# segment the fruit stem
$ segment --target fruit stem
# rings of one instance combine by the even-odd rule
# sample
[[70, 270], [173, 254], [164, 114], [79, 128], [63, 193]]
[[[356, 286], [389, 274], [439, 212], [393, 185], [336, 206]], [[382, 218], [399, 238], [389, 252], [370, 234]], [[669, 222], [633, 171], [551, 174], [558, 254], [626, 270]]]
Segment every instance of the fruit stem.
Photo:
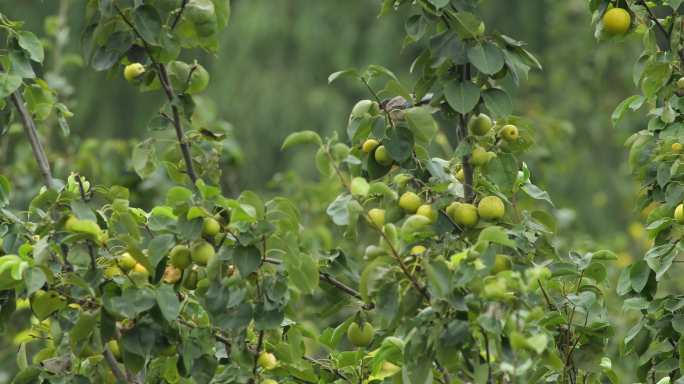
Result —
[[43, 178], [45, 184], [49, 189], [53, 189], [52, 175], [50, 165], [45, 150], [40, 141], [35, 123], [33, 119], [24, 104], [24, 100], [18, 90], [11, 94], [11, 100], [19, 114], [26, 134], [32, 148], [33, 153]]

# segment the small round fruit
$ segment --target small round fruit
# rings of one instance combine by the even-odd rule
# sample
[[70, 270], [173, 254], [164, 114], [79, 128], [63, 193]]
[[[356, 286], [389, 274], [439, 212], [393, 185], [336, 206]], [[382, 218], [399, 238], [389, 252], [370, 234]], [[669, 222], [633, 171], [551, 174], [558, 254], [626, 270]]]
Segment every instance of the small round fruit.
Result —
[[429, 204], [424, 204], [417, 208], [416, 214], [419, 215], [423, 216], [430, 220], [430, 223], [433, 223], [437, 221], [438, 215], [437, 211], [433, 209], [431, 205]]
[[67, 218], [67, 219], [64, 224], [64, 227], [66, 231], [73, 232], [78, 220], [75, 216], [71, 215]]
[[459, 182], [463, 183], [465, 180], [465, 174], [463, 169], [459, 169], [456, 174], [456, 178]]
[[415, 213], [422, 204], [422, 200], [416, 193], [408, 191], [402, 194], [399, 200], [399, 206], [405, 211], [409, 213]]
[[131, 81], [145, 73], [145, 67], [140, 63], [134, 63], [127, 65], [124, 69], [124, 77], [127, 81]]
[[425, 246], [421, 245], [416, 245], [412, 247], [410, 251], [410, 254], [414, 256], [418, 256], [421, 255], [426, 252], [427, 248]]
[[370, 323], [366, 322], [361, 327], [358, 323], [354, 322], [349, 326], [347, 332], [347, 336], [351, 344], [357, 347], [364, 347], [368, 345], [372, 340], [374, 336], [375, 332], [374, 328]]
[[496, 274], [500, 272], [510, 270], [512, 265], [510, 257], [506, 255], [502, 254], [497, 254], [495, 257], [495, 261], [492, 270], [492, 274]]
[[260, 382], [263, 384], [278, 384], [278, 382], [272, 379], [266, 379]]
[[[199, 285], [198, 279], [198, 275], [197, 271], [193, 270], [188, 270], [187, 269], [185, 278], [183, 281], [183, 287], [186, 289], [190, 290], [194, 290], [198, 289]], [[208, 288], [209, 279], [204, 279], [202, 280], [206, 280], [206, 287]]]
[[374, 151], [379, 145], [378, 141], [374, 139], [367, 139], [362, 145], [362, 151], [366, 153], [370, 153]]
[[379, 107], [378, 103], [370, 100], [361, 100], [356, 103], [351, 112], [352, 117], [357, 118], [362, 118], [366, 114], [371, 114], [371, 115], [379, 113]]
[[478, 205], [478, 213], [481, 218], [488, 220], [495, 219], [499, 219], [503, 217], [505, 213], [505, 206], [503, 202], [499, 197], [495, 196], [488, 196], [483, 198]]
[[193, 246], [191, 252], [191, 257], [193, 262], [198, 265], [202, 266], [206, 266], [213, 259], [215, 255], [215, 251], [213, 246], [209, 243], [205, 241], [200, 241]]
[[127, 272], [132, 270], [138, 263], [136, 259], [128, 252], [123, 253], [117, 257], [117, 263], [120, 268], [124, 271]]
[[472, 116], [468, 123], [468, 130], [475, 135], [481, 136], [488, 133], [492, 127], [492, 121], [490, 117], [485, 114], [480, 113], [480, 114]]
[[377, 227], [377, 228], [381, 228], [384, 226], [385, 220], [385, 209], [374, 208], [369, 210], [368, 215], [371, 223]]
[[460, 203], [456, 202], [451, 205], [448, 210], [451, 216], [455, 223], [464, 226], [473, 226], [477, 223], [479, 219], [478, 214], [478, 209], [474, 205], [465, 203]]
[[274, 354], [267, 352], [262, 352], [259, 356], [257, 360], [257, 364], [262, 368], [266, 370], [271, 370], [275, 368], [276, 368], [278, 362], [276, 357]]
[[518, 128], [514, 125], [509, 124], [507, 125], [506, 125], [502, 128], [501, 135], [503, 139], [509, 142], [516, 141], [519, 137], [519, 132]]
[[211, 217], [206, 217], [203, 221], [202, 232], [203, 236], [212, 237], [216, 236], [221, 230], [221, 226], [219, 222], [215, 218]]
[[110, 350], [112, 354], [117, 360], [121, 358], [121, 353], [119, 345], [117, 341], [118, 340], [112, 339], [107, 342], [108, 349]]
[[190, 249], [184, 245], [177, 245], [171, 249], [169, 257], [171, 265], [182, 270], [183, 270], [192, 264], [191, 252]]
[[681, 77], [677, 80], [676, 85], [679, 90], [684, 90], [684, 77]]
[[621, 35], [626, 33], [629, 29], [631, 25], [631, 16], [629, 12], [622, 8], [612, 8], [605, 13], [602, 19], [603, 28], [606, 32], [612, 35]]
[[149, 271], [142, 264], [138, 263], [137, 263], [129, 273], [129, 276], [136, 282], [145, 282], [148, 280], [149, 276]]
[[490, 155], [486, 150], [481, 147], [478, 146], [473, 149], [470, 160], [471, 164], [475, 166], [482, 166], [488, 163], [490, 159]]
[[111, 279], [117, 276], [119, 276], [123, 275], [123, 272], [118, 266], [114, 265], [113, 266], [107, 267], [104, 271], [104, 275], [109, 279]]
[[684, 204], [679, 204], [676, 208], [674, 214], [674, 216], [675, 220], [681, 223], [684, 223]]
[[389, 155], [384, 145], [381, 145], [376, 148], [374, 155], [375, 160], [381, 165], [388, 166], [392, 164], [393, 162], [392, 158]]
[[165, 283], [170, 284], [175, 284], [179, 281], [181, 280], [182, 274], [182, 270], [171, 265], [167, 266], [166, 265], [162, 279]]
[[[196, 283], [194, 288], [196, 295], [201, 296], [205, 295], [209, 289], [210, 283], [209, 279], [205, 278], [203, 278], [198, 281], [196, 280], [195, 279]], [[190, 288], [185, 287], [189, 290]]]
[[671, 147], [672, 152], [677, 153], [681, 153], [684, 149], [684, 145], [680, 143], [677, 142], [672, 144]]

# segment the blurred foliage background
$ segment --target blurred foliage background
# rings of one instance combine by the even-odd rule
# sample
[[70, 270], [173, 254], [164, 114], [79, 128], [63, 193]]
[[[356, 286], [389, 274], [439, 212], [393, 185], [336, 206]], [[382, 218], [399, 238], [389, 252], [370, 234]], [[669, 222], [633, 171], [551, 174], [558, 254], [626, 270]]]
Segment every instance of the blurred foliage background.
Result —
[[[248, 188], [271, 194], [282, 193], [298, 199], [305, 214], [310, 213], [312, 223], [324, 224], [326, 218], [320, 214], [336, 192], [318, 180], [312, 161], [313, 154], [306, 151], [282, 153], [279, 148], [286, 134], [307, 128], [325, 135], [344, 131], [349, 111], [357, 99], [368, 97], [361, 84], [345, 83], [327, 84], [327, 76], [336, 70], [376, 63], [392, 69], [405, 81], [411, 84], [409, 54], [401, 54], [404, 34], [400, 16], [377, 19], [379, 0], [334, 1], [330, 0], [233, 0], [232, 19], [217, 56], [203, 54], [201, 61], [213, 76], [202, 111], [232, 123], [232, 135], [225, 144], [228, 157], [224, 189], [235, 192]], [[635, 186], [627, 168], [623, 141], [644, 122], [635, 113], [617, 128], [611, 127], [610, 116], [617, 103], [635, 92], [631, 72], [638, 53], [638, 35], [633, 34], [617, 44], [596, 42], [585, 0], [483, 0], [486, 24], [528, 43], [544, 67], [544, 72], [533, 72], [515, 96], [515, 111], [535, 122], [537, 147], [526, 159], [537, 184], [546, 188], [555, 202], [562, 235], [558, 245], [563, 248], [609, 248], [621, 253], [612, 273], [616, 279], [620, 268], [641, 253], [648, 240], [634, 210]], [[78, 171], [97, 184], [121, 184], [131, 189], [137, 203], [146, 208], [164, 188], [164, 175], [142, 184], [130, 165], [131, 146], [150, 135], [147, 124], [163, 101], [162, 95], [141, 95], [120, 76], [120, 67], [110, 73], [98, 73], [83, 67], [80, 58], [80, 33], [86, 0], [0, 0], [0, 11], [12, 19], [25, 20], [28, 27], [50, 43], [45, 76], [75, 114], [68, 137], [55, 123], [41, 127], [57, 177], [65, 179], [71, 171]], [[0, 127], [0, 173], [9, 176], [16, 187], [13, 197], [17, 206], [24, 206], [38, 187], [38, 173], [20, 127]], [[14, 354], [9, 347], [0, 352], [0, 362]], [[627, 326], [617, 309], [616, 320]]]

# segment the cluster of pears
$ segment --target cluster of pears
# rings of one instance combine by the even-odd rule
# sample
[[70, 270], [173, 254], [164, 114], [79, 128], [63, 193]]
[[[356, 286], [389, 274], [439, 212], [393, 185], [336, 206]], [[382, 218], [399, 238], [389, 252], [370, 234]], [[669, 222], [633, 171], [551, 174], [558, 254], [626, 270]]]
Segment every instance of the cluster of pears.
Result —
[[470, 203], [454, 202], [446, 208], [446, 213], [456, 224], [467, 227], [471, 227], [477, 224], [480, 218], [491, 221], [503, 218], [505, 214], [505, 205], [501, 198], [493, 196], [487, 196], [481, 199], [477, 206]]
[[[170, 252], [168, 265], [166, 266], [162, 280], [168, 284], [176, 284], [186, 275], [183, 281], [184, 288], [191, 290], [207, 288], [209, 283], [203, 274], [202, 267], [206, 267], [216, 255], [214, 247], [211, 243], [202, 239], [189, 246], [180, 244], [173, 247]], [[221, 232], [221, 224], [214, 217], [207, 217], [203, 219], [202, 233], [203, 237], [212, 238]]]
[[[468, 123], [468, 131], [474, 136], [486, 136], [495, 128], [495, 124], [489, 116], [483, 113], [479, 113], [471, 117]], [[488, 151], [480, 145], [475, 145], [471, 152], [470, 163], [477, 167], [486, 165], [490, 160], [496, 156], [495, 152]], [[505, 142], [510, 143], [517, 141], [520, 136], [519, 128], [512, 124], [505, 124], [494, 133]], [[462, 169], [457, 174], [457, 179], [462, 182], [464, 181], [464, 174]]]

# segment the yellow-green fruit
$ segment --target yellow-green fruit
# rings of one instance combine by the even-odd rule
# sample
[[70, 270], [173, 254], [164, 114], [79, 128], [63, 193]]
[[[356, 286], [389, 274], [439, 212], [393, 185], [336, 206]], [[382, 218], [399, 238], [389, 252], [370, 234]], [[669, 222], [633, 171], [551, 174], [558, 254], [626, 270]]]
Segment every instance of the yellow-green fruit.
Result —
[[505, 213], [505, 206], [503, 202], [499, 197], [495, 196], [488, 196], [483, 198], [478, 205], [478, 212], [479, 216], [486, 220], [499, 219], [503, 217]]
[[463, 183], [465, 180], [465, 174], [463, 169], [459, 169], [456, 174], [456, 178], [459, 182]]
[[473, 149], [471, 156], [470, 163], [475, 166], [482, 166], [488, 163], [490, 159], [490, 155], [486, 150], [481, 147], [478, 146]]
[[684, 223], [684, 204], [679, 204], [676, 208], [674, 214], [674, 219], [681, 223]]
[[124, 69], [124, 77], [127, 81], [131, 81], [136, 78], [140, 76], [145, 72], [145, 68], [142, 64], [138, 63], [134, 63], [127, 65]]
[[375, 160], [380, 164], [386, 166], [392, 165], [393, 161], [392, 159], [389, 155], [384, 145], [381, 145], [376, 148], [374, 155]]
[[409, 213], [415, 213], [422, 204], [422, 199], [418, 195], [411, 191], [403, 193], [399, 200], [399, 206], [405, 211]]
[[478, 136], [484, 135], [488, 133], [492, 127], [492, 121], [490, 117], [485, 114], [480, 113], [480, 114], [472, 116], [468, 123], [468, 127], [471, 133], [475, 135], [480, 135]]
[[369, 210], [368, 215], [371, 223], [377, 227], [377, 228], [381, 228], [384, 226], [385, 220], [385, 209], [374, 208]]
[[510, 270], [512, 265], [510, 257], [506, 255], [501, 254], [497, 254], [495, 257], [495, 261], [492, 270], [492, 274], [496, 274], [500, 272]]
[[219, 222], [215, 218], [211, 217], [207, 217], [203, 219], [202, 233], [204, 236], [211, 237], [215, 236], [221, 231], [221, 226]]
[[74, 228], [78, 221], [78, 219], [74, 216], [72, 215], [68, 217], [64, 224], [64, 227], [66, 231], [73, 232]]
[[209, 243], [205, 241], [200, 241], [193, 246], [191, 252], [191, 257], [193, 262], [198, 265], [204, 266], [208, 265], [211, 260], [215, 255], [215, 251], [213, 246]]
[[109, 266], [111, 267], [107, 267], [104, 271], [104, 275], [109, 279], [111, 279], [117, 276], [119, 276], [123, 275], [123, 273], [121, 269], [117, 266]]
[[119, 343], [114, 339], [107, 341], [107, 345], [112, 354], [116, 359], [120, 359], [121, 357], [121, 353], [119, 345]]
[[[183, 286], [184, 288], [189, 290], [193, 290], [197, 289], [199, 284], [198, 279], [198, 275], [197, 271], [193, 270], [189, 270], [185, 272], [187, 274], [183, 282]], [[209, 283], [208, 279], [202, 279], [207, 281], [207, 289], [208, 287], [208, 283]]]
[[169, 258], [171, 265], [182, 270], [190, 266], [192, 262], [191, 253], [190, 249], [184, 245], [176, 245], [170, 252]]
[[672, 152], [677, 153], [681, 153], [684, 149], [684, 145], [680, 143], [673, 143], [671, 146], [671, 148]]
[[370, 100], [361, 100], [356, 103], [351, 112], [352, 117], [357, 118], [362, 118], [366, 113], [373, 115], [377, 114], [380, 110], [378, 103]]
[[368, 345], [372, 340], [374, 336], [375, 332], [374, 328], [370, 323], [366, 322], [361, 327], [358, 323], [354, 322], [349, 326], [347, 332], [347, 336], [351, 344], [357, 347], [364, 347]]
[[456, 224], [467, 226], [474, 226], [478, 221], [478, 209], [474, 205], [465, 203], [459, 203], [458, 202], [451, 204], [448, 210], [450, 215]]
[[267, 352], [262, 352], [259, 356], [257, 360], [258, 365], [264, 369], [267, 370], [271, 370], [275, 368], [276, 368], [278, 362], [277, 359], [274, 354]]
[[430, 223], [435, 223], [438, 217], [438, 212], [432, 208], [432, 206], [428, 204], [423, 204], [417, 209], [416, 214], [419, 215], [423, 216], [430, 220]]
[[499, 279], [495, 279], [486, 283], [483, 288], [483, 295], [486, 299], [497, 300], [504, 300], [509, 298], [509, 295], [507, 293], [507, 287], [505, 281]]
[[192, 288], [185, 287], [185, 288], [190, 289], [194, 289], [196, 294], [200, 296], [201, 296], [205, 295], [208, 290], [210, 285], [210, 282], [208, 278], [200, 279], [198, 282], [196, 278], [195, 277], [195, 282], [196, 282], [195, 286]]
[[377, 140], [373, 139], [367, 139], [362, 145], [362, 151], [366, 153], [370, 153], [374, 150], [379, 146], [379, 142]]
[[515, 141], [519, 138], [519, 132], [518, 128], [514, 125], [509, 124], [507, 125], [506, 125], [502, 128], [501, 135], [503, 139], [510, 142]]
[[162, 280], [166, 283], [169, 284], [174, 284], [181, 280], [182, 274], [182, 270], [171, 265], [167, 266], [166, 267], [163, 276]]
[[129, 273], [129, 275], [134, 281], [139, 282], [145, 282], [148, 280], [149, 276], [149, 272], [142, 264], [138, 263], [137, 263]]
[[278, 382], [272, 379], [266, 379], [260, 382], [263, 384], [278, 384]]
[[414, 256], [418, 256], [422, 254], [427, 250], [425, 246], [421, 245], [416, 245], [412, 247], [410, 251], [410, 254]]
[[631, 16], [629, 12], [622, 8], [612, 8], [605, 13], [602, 19], [603, 25], [603, 29], [608, 33], [612, 35], [621, 35], [627, 32], [631, 25]]
[[684, 77], [680, 77], [677, 81], [676, 84], [677, 88], [681, 90], [684, 90]]
[[136, 259], [129, 253], [125, 252], [117, 257], [117, 263], [118, 265], [122, 270], [127, 272], [132, 270], [138, 263]]

